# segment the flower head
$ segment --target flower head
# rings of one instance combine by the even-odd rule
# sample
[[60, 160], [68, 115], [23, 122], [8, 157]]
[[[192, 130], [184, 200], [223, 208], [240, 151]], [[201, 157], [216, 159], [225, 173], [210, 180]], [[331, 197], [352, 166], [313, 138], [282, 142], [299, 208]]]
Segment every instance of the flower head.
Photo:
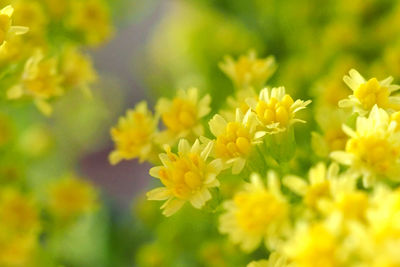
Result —
[[384, 177], [392, 179], [398, 179], [398, 174], [400, 170], [400, 133], [395, 131], [397, 123], [394, 121], [390, 121], [388, 113], [384, 110], [375, 105], [372, 110], [368, 118], [362, 117], [357, 117], [356, 127], [355, 131], [344, 125], [343, 129], [350, 137], [346, 144], [345, 151], [335, 151], [331, 153], [331, 157], [340, 163], [350, 166], [351, 171], [363, 176], [363, 181], [365, 186], [369, 186], [374, 182], [377, 177]]
[[70, 175], [55, 182], [49, 186], [49, 210], [56, 217], [64, 220], [74, 218], [76, 217], [92, 211], [97, 207], [97, 193], [92, 184], [87, 181], [83, 180], [72, 175]]
[[142, 162], [145, 160], [151, 159], [153, 150], [153, 139], [157, 126], [157, 122], [152, 113], [148, 110], [146, 102], [140, 102], [135, 108], [134, 110], [128, 110], [125, 117], [120, 118], [117, 126], [111, 129], [111, 135], [116, 147], [109, 157], [111, 164], [116, 164], [124, 159], [127, 160], [137, 158]]
[[60, 68], [60, 72], [63, 76], [63, 86], [67, 88], [76, 88], [78, 87], [85, 90], [89, 90], [88, 86], [92, 83], [96, 81], [97, 75], [93, 67], [91, 59], [86, 55], [76, 49], [77, 48], [69, 47], [64, 50], [61, 60]]
[[110, 17], [108, 10], [105, 5], [102, 1], [94, 0], [88, 0], [84, 1], [72, 1], [71, 13], [70, 17], [68, 21], [68, 26], [75, 31], [82, 35], [83, 39], [90, 45], [98, 45], [110, 38], [112, 34], [113, 30]]
[[329, 226], [328, 223], [320, 222], [312, 224], [303, 223], [299, 224], [293, 236], [284, 246], [284, 251], [288, 258], [289, 262], [295, 262], [297, 267], [313, 267], [324, 266], [328, 267], [341, 266], [342, 260], [340, 257], [341, 244], [336, 231]]
[[400, 86], [391, 84], [394, 78], [389, 77], [379, 82], [376, 78], [371, 78], [367, 82], [361, 74], [352, 68], [349, 72], [349, 76], [344, 76], [343, 81], [350, 87], [353, 92], [353, 94], [346, 99], [339, 101], [339, 107], [345, 108], [352, 107], [353, 111], [365, 116], [376, 104], [380, 108], [390, 111], [391, 110], [400, 110], [400, 97], [391, 96], [391, 93], [400, 89]]
[[211, 99], [209, 95], [204, 96], [203, 98], [199, 99], [199, 91], [195, 88], [191, 88], [187, 90], [179, 90], [176, 97], [171, 100], [164, 98], [159, 99], [156, 106], [157, 113], [160, 114], [162, 121], [166, 128], [167, 129], [159, 134], [158, 138], [160, 143], [164, 143], [173, 144], [181, 138], [185, 138], [191, 140], [203, 135], [204, 131], [201, 119], [207, 115], [211, 110], [209, 106]]
[[52, 108], [47, 101], [54, 97], [62, 95], [64, 91], [61, 87], [62, 78], [58, 72], [57, 67], [57, 60], [53, 58], [46, 59], [41, 51], [37, 50], [32, 57], [27, 60], [22, 75], [20, 83], [10, 88], [7, 93], [8, 99], [17, 99], [23, 97], [24, 95], [32, 97], [35, 101], [36, 106], [46, 115], [51, 114]]
[[14, 35], [18, 35], [26, 33], [29, 29], [27, 27], [19, 26], [13, 26], [12, 23], [12, 16], [14, 12], [14, 8], [10, 5], [7, 6], [0, 10], [0, 49], [2, 48], [1, 47], [10, 37]]
[[220, 216], [219, 225], [220, 232], [227, 234], [234, 243], [239, 244], [244, 251], [250, 252], [257, 248], [264, 238], [266, 245], [269, 249], [273, 249], [279, 245], [281, 238], [286, 232], [288, 228], [289, 204], [281, 192], [278, 178], [273, 171], [268, 173], [268, 185], [266, 188], [259, 175], [255, 174], [251, 175], [251, 183], [245, 185], [244, 190], [235, 194], [233, 200], [226, 201], [224, 205], [226, 212]]
[[245, 166], [247, 158], [249, 157], [252, 151], [252, 146], [260, 141], [258, 140], [266, 133], [261, 131], [257, 132], [258, 123], [254, 113], [249, 109], [244, 116], [240, 109], [236, 109], [236, 116], [235, 121], [227, 122], [223, 117], [218, 114], [213, 117], [209, 122], [210, 129], [212, 133], [216, 138], [215, 143], [215, 157], [222, 159], [227, 168], [228, 167], [232, 166], [232, 173], [237, 174], [241, 172]]
[[328, 169], [324, 163], [319, 163], [314, 167], [310, 169], [308, 176], [308, 183], [303, 179], [299, 177], [290, 175], [283, 178], [283, 184], [297, 194], [303, 197], [303, 201], [306, 206], [313, 209], [319, 208], [318, 207], [319, 202], [323, 199], [329, 198], [331, 195], [330, 187], [331, 185], [331, 180], [338, 176], [339, 170], [339, 166], [336, 164], [331, 164]]
[[263, 86], [270, 76], [274, 73], [276, 69], [276, 65], [274, 57], [270, 56], [264, 59], [257, 58], [255, 51], [251, 51], [246, 55], [240, 56], [236, 62], [232, 57], [228, 56], [226, 57], [224, 62], [221, 62], [219, 65], [222, 70], [233, 82], [235, 86], [239, 89], [245, 89], [249, 87], [253, 87], [259, 90]]
[[261, 124], [268, 132], [273, 133], [284, 131], [291, 125], [296, 122], [305, 122], [296, 118], [295, 117], [295, 113], [300, 110], [305, 108], [311, 101], [310, 100], [306, 101], [299, 100], [293, 101], [292, 97], [285, 93], [285, 87], [279, 87], [277, 88], [272, 88], [271, 91], [267, 88], [263, 89], [260, 93], [258, 100], [251, 98], [247, 99], [248, 104], [257, 115], [257, 117]]
[[150, 175], [159, 179], [164, 186], [152, 190], [147, 193], [148, 200], [167, 200], [162, 206], [164, 216], [170, 216], [179, 210], [185, 202], [189, 201], [194, 208], [201, 209], [207, 201], [212, 197], [209, 189], [215, 187], [219, 186], [219, 182], [216, 178], [222, 168], [222, 164], [220, 160], [216, 159], [210, 162], [208, 158], [213, 146], [212, 141], [203, 147], [197, 139], [191, 147], [186, 139], [180, 139], [178, 146], [178, 153], [173, 153], [167, 144], [165, 148], [166, 153], [159, 154], [162, 162], [162, 166], [153, 167], [150, 171]]
[[25, 195], [15, 190], [15, 189], [8, 188], [3, 190], [0, 194], [0, 228], [4, 228], [8, 231], [18, 235], [25, 234], [37, 233], [40, 226], [38, 209], [36, 204], [31, 197]]

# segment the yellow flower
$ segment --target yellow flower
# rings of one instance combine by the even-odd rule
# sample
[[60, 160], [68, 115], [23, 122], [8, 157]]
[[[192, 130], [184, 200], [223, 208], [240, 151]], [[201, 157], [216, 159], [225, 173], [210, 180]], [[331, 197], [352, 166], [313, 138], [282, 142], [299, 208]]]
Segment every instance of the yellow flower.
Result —
[[225, 57], [225, 61], [220, 63], [219, 65], [222, 70], [233, 82], [237, 89], [245, 89], [249, 87], [254, 87], [255, 89], [259, 89], [263, 87], [270, 76], [274, 73], [276, 69], [276, 65], [274, 57], [270, 56], [264, 59], [258, 59], [255, 51], [251, 51], [246, 55], [240, 56], [238, 60], [236, 61], [230, 56]]
[[204, 131], [201, 121], [211, 110], [209, 106], [211, 101], [209, 94], [200, 99], [199, 98], [199, 91], [195, 88], [191, 88], [187, 90], [179, 90], [176, 97], [171, 100], [164, 98], [159, 99], [156, 106], [157, 113], [160, 114], [162, 121], [166, 128], [166, 130], [160, 133], [157, 139], [162, 144], [166, 143], [171, 145], [181, 138], [185, 138], [189, 140], [193, 140], [199, 136], [203, 135]]
[[323, 199], [320, 203], [320, 211], [328, 217], [334, 217], [336, 221], [345, 223], [354, 221], [363, 222], [365, 221], [367, 208], [369, 207], [369, 197], [367, 192], [357, 189], [356, 179], [357, 177], [348, 173], [344, 173], [334, 179], [330, 179], [330, 191], [331, 199]]
[[97, 0], [86, 0], [84, 1], [73, 1], [71, 10], [71, 14], [68, 21], [68, 25], [72, 30], [76, 31], [81, 34], [85, 41], [90, 45], [98, 45], [109, 39], [111, 37], [113, 30], [109, 13], [105, 3], [101, 1]]
[[217, 114], [210, 120], [209, 124], [212, 134], [216, 137], [215, 144], [215, 157], [222, 159], [225, 167], [232, 167], [232, 173], [237, 174], [241, 172], [245, 166], [246, 162], [252, 151], [252, 146], [258, 143], [265, 133], [261, 131], [256, 132], [258, 124], [254, 113], [249, 109], [244, 116], [240, 109], [236, 109], [236, 116], [235, 121], [228, 122], [221, 116]]
[[331, 153], [331, 157], [340, 163], [350, 166], [350, 170], [355, 173], [363, 176], [364, 185], [370, 187], [377, 177], [385, 177], [395, 180], [399, 180], [400, 164], [399, 160], [400, 152], [400, 133], [395, 131], [397, 123], [394, 121], [390, 121], [388, 113], [384, 110], [379, 108], [375, 104], [368, 118], [362, 117], [357, 117], [356, 127], [355, 131], [343, 124], [343, 129], [350, 138], [346, 144], [345, 151], [335, 151]]
[[64, 18], [65, 15], [69, 9], [72, 1], [66, 0], [68, 1], [50, 0], [41, 0], [44, 4], [45, 5], [47, 10], [51, 16], [53, 20], [60, 20], [58, 19]]
[[388, 110], [388, 111], [400, 109], [400, 97], [394, 96], [390, 96], [392, 92], [397, 91], [400, 87], [400, 86], [391, 84], [394, 78], [389, 77], [379, 82], [376, 78], [372, 78], [367, 81], [356, 70], [352, 69], [349, 72], [349, 76], [345, 75], [343, 79], [348, 86], [353, 90], [353, 94], [346, 99], [339, 101], [339, 107], [346, 108], [353, 108], [353, 111], [358, 113], [361, 115], [365, 115], [376, 105], [380, 108]]
[[139, 158], [140, 162], [151, 159], [153, 151], [153, 140], [157, 127], [157, 122], [152, 113], [148, 110], [146, 102], [140, 102], [135, 108], [134, 110], [128, 110], [125, 117], [120, 118], [117, 126], [111, 129], [111, 135], [116, 147], [109, 157], [111, 164], [116, 164], [124, 159], [128, 160], [130, 159]]
[[22, 194], [14, 189], [9, 188], [3, 190], [0, 194], [0, 228], [5, 228], [9, 233], [22, 234], [28, 234], [37, 233], [40, 226], [38, 209], [35, 203], [32, 198]]
[[244, 190], [235, 194], [233, 200], [229, 200], [224, 203], [225, 213], [220, 216], [219, 225], [219, 229], [221, 233], [228, 234], [233, 243], [240, 244], [243, 251], [250, 252], [256, 249], [264, 238], [265, 244], [269, 249], [276, 248], [280, 243], [281, 239], [287, 232], [289, 228], [289, 222], [288, 220], [290, 205], [280, 191], [280, 186], [278, 178], [274, 172], [270, 171], [268, 174], [268, 187], [265, 187], [259, 175], [255, 174], [251, 175], [251, 183], [245, 185]]
[[257, 115], [257, 117], [261, 123], [265, 130], [271, 133], [277, 133], [285, 130], [291, 125], [296, 122], [305, 122], [295, 117], [295, 113], [300, 110], [305, 108], [312, 100], [305, 101], [299, 100], [293, 101], [292, 97], [285, 93], [285, 87], [279, 87], [277, 88], [272, 88], [271, 93], [268, 88], [263, 89], [260, 93], [258, 100], [250, 97], [247, 101], [248, 104]]
[[291, 175], [284, 177], [283, 182], [284, 185], [297, 194], [303, 197], [303, 203], [308, 207], [313, 209], [317, 209], [319, 202], [323, 199], [329, 198], [331, 195], [331, 180], [337, 178], [339, 171], [339, 166], [336, 164], [331, 164], [327, 170], [325, 164], [321, 162], [314, 167], [310, 169], [308, 176], [308, 183], [303, 179], [299, 177]]
[[69, 219], [91, 212], [98, 207], [97, 193], [92, 184], [84, 180], [71, 175], [70, 175], [55, 182], [49, 186], [49, 211], [55, 216], [63, 220]]
[[46, 26], [48, 21], [42, 7], [39, 2], [30, 1], [22, 0], [24, 1], [19, 1], [14, 4], [15, 12], [14, 11], [13, 21], [17, 24], [29, 28], [29, 34], [39, 35], [43, 35]]
[[22, 75], [20, 83], [10, 88], [7, 93], [8, 99], [17, 99], [22, 97], [25, 95], [32, 97], [40, 111], [46, 115], [50, 115], [53, 109], [47, 101], [54, 97], [59, 96], [63, 94], [63, 90], [60, 86], [62, 78], [59, 74], [57, 68], [57, 61], [55, 58], [45, 59], [43, 53], [38, 49], [33, 56], [27, 60]]
[[73, 47], [69, 47], [64, 50], [61, 60], [60, 71], [63, 77], [63, 86], [67, 88], [80, 88], [85, 91], [89, 92], [89, 85], [93, 83], [97, 80], [97, 75], [92, 65], [90, 57], [80, 52], [77, 48]]
[[286, 257], [276, 252], [272, 252], [270, 255], [268, 260], [263, 260], [253, 261], [248, 264], [247, 267], [285, 267], [290, 265], [287, 262]]
[[24, 34], [30, 30], [26, 27], [20, 26], [13, 26], [12, 23], [12, 16], [14, 12], [14, 8], [10, 5], [7, 6], [0, 10], [0, 49], [4, 44], [11, 36]]
[[9, 233], [5, 232], [4, 229], [0, 229], [0, 266], [8, 267], [27, 266], [36, 266], [34, 263], [35, 250], [39, 245], [38, 239], [36, 235], [10, 236]]
[[186, 139], [181, 139], [178, 145], [178, 154], [173, 153], [168, 145], [165, 146], [166, 153], [159, 154], [163, 166], [153, 167], [150, 171], [150, 175], [159, 179], [164, 186], [154, 189], [147, 193], [148, 200], [167, 200], [161, 207], [165, 216], [170, 216], [179, 210], [185, 202], [190, 201], [191, 205], [198, 209], [202, 208], [207, 201], [212, 198], [209, 188], [218, 187], [219, 183], [217, 176], [222, 168], [222, 164], [220, 160], [216, 159], [210, 162], [207, 160], [212, 149], [213, 143], [208, 143], [203, 149], [197, 139], [191, 148], [189, 143]]
[[303, 222], [297, 228], [294, 233], [292, 238], [284, 245], [283, 249], [288, 258], [289, 262], [293, 262], [295, 267], [322, 267], [320, 266], [329, 267], [342, 266], [343, 259], [341, 257], [341, 246], [336, 231], [332, 229], [325, 223], [320, 222], [312, 224], [308, 224]]

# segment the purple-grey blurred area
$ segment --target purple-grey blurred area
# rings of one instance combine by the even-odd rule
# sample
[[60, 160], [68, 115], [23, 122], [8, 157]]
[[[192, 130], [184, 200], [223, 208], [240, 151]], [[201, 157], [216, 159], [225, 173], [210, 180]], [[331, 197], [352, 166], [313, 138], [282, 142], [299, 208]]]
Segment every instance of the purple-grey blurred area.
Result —
[[[153, 28], [159, 21], [162, 17], [166, 8], [165, 4], [167, 1], [149, 1], [145, 0], [141, 9], [140, 15], [133, 15], [124, 19], [124, 21], [117, 23], [115, 35], [111, 41], [91, 53], [94, 61], [95, 67], [100, 75], [100, 80], [111, 80], [118, 85], [122, 99], [121, 103], [116, 110], [109, 110], [110, 116], [108, 123], [104, 128], [107, 133], [101, 133], [104, 137], [101, 146], [83, 156], [80, 163], [80, 172], [100, 187], [114, 209], [129, 209], [133, 198], [146, 187], [148, 179], [148, 173], [149, 165], [145, 164], [141, 164], [136, 160], [124, 161], [115, 166], [111, 166], [108, 161], [108, 156], [113, 147], [108, 130], [117, 123], [118, 117], [124, 114], [126, 109], [131, 108], [138, 102], [146, 98], [151, 104], [146, 88], [143, 84], [141, 77], [137, 74], [142, 64], [145, 46], [151, 34]], [[107, 101], [114, 101], [112, 93], [104, 100], [107, 107], [114, 107]], [[138, 13], [138, 10], [133, 10], [132, 13]]]

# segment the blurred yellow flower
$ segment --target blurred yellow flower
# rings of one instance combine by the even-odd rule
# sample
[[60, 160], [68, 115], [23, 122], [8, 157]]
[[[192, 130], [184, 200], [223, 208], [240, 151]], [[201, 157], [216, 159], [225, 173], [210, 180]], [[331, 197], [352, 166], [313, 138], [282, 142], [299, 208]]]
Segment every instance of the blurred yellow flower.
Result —
[[251, 183], [245, 184], [244, 190], [235, 194], [233, 200], [228, 200], [223, 204], [226, 212], [220, 216], [219, 223], [219, 230], [221, 233], [228, 234], [233, 243], [240, 244], [243, 251], [250, 252], [256, 249], [264, 238], [267, 249], [273, 249], [279, 246], [282, 238], [287, 232], [289, 228], [289, 204], [281, 192], [279, 180], [277, 176], [274, 172], [270, 171], [268, 174], [267, 188], [258, 174], [251, 175]]
[[274, 73], [276, 69], [276, 65], [274, 57], [270, 56], [264, 59], [257, 58], [256, 52], [252, 50], [246, 55], [241, 55], [237, 61], [236, 61], [230, 56], [225, 57], [225, 61], [220, 63], [219, 66], [224, 73], [232, 80], [237, 89], [247, 89], [248, 87], [252, 87], [258, 90], [263, 87], [270, 76]]
[[128, 110], [125, 117], [120, 118], [117, 126], [111, 129], [111, 135], [116, 147], [114, 151], [112, 151], [109, 157], [111, 164], [116, 164], [124, 159], [129, 160], [129, 159], [138, 158], [142, 162], [145, 160], [150, 160], [154, 158], [153, 154], [153, 140], [157, 127], [157, 122], [152, 113], [148, 110], [146, 102], [140, 102], [135, 108], [134, 110]]
[[371, 186], [377, 177], [384, 177], [396, 180], [399, 180], [400, 164], [400, 133], [395, 131], [397, 123], [394, 121], [390, 121], [388, 113], [384, 110], [375, 105], [372, 109], [368, 118], [358, 116], [355, 131], [343, 124], [343, 129], [350, 138], [346, 144], [345, 151], [333, 151], [330, 156], [338, 162], [349, 166], [351, 171], [363, 176], [364, 185], [368, 187]]
[[285, 245], [283, 249], [288, 258], [289, 262], [294, 262], [296, 267], [322, 267], [320, 266], [328, 267], [343, 266], [342, 263], [341, 254], [339, 250], [343, 248], [340, 245], [339, 240], [335, 231], [331, 229], [327, 223], [320, 222], [318, 223], [308, 224], [304, 223], [300, 224], [295, 231], [291, 239]]
[[166, 145], [165, 148], [166, 153], [159, 154], [163, 166], [153, 167], [150, 171], [150, 175], [159, 179], [164, 186], [152, 190], [147, 193], [148, 200], [167, 200], [161, 207], [165, 216], [170, 216], [179, 210], [185, 202], [190, 201], [191, 205], [198, 209], [202, 208], [207, 201], [212, 197], [209, 189], [220, 185], [217, 176], [222, 169], [222, 164], [220, 159], [216, 159], [210, 162], [208, 159], [214, 143], [209, 142], [204, 148], [197, 139], [191, 147], [187, 140], [181, 139], [178, 145], [178, 154], [172, 153], [170, 147]]
[[327, 168], [325, 164], [321, 162], [314, 167], [310, 169], [308, 176], [308, 183], [303, 179], [299, 177], [291, 175], [284, 177], [283, 182], [284, 185], [297, 194], [303, 197], [303, 201], [306, 206], [313, 209], [317, 209], [319, 202], [323, 199], [329, 198], [331, 196], [331, 192], [330, 188], [331, 184], [331, 180], [337, 178], [339, 171], [339, 166], [334, 163]]
[[50, 212], [59, 219], [69, 219], [89, 213], [97, 208], [98, 204], [98, 194], [92, 184], [87, 181], [71, 175], [70, 175], [58, 180], [49, 186], [49, 192], [48, 207]]
[[175, 144], [175, 142], [181, 138], [185, 138], [189, 140], [193, 140], [198, 137], [204, 134], [204, 129], [201, 120], [203, 118], [211, 111], [210, 106], [211, 99], [209, 95], [204, 96], [203, 98], [199, 99], [199, 90], [195, 88], [191, 88], [187, 90], [179, 90], [176, 97], [171, 100], [164, 98], [159, 99], [156, 105], [156, 111], [161, 117], [162, 121], [166, 128], [167, 129], [163, 131], [158, 135], [157, 140], [162, 144]]
[[89, 85], [93, 83], [97, 80], [97, 74], [94, 69], [91, 60], [89, 56], [82, 53], [75, 47], [70, 46], [65, 49], [61, 57], [60, 73], [63, 77], [62, 85], [66, 88], [79, 88], [85, 91], [89, 92]]
[[272, 133], [277, 133], [286, 130], [291, 125], [296, 122], [305, 122], [295, 117], [295, 113], [300, 110], [305, 108], [312, 100], [305, 101], [299, 100], [293, 101], [292, 97], [285, 93], [285, 87], [277, 87], [270, 90], [266, 88], [261, 91], [258, 100], [250, 97], [247, 101], [248, 104], [257, 115], [257, 117], [267, 132]]
[[40, 3], [33, 1], [19, 0], [13, 5], [15, 10], [13, 17], [13, 21], [17, 24], [29, 28], [29, 35], [33, 34], [34, 35], [43, 35], [45, 32], [45, 28], [48, 22], [46, 15]]
[[85, 42], [86, 42], [90, 45], [98, 45], [104, 42], [110, 38], [113, 32], [113, 28], [111, 23], [111, 19], [105, 2], [98, 0], [86, 0], [82, 1], [73, 1], [70, 14], [68, 21], [68, 25], [72, 30], [76, 31], [81, 34]]
[[373, 107], [375, 105], [388, 111], [400, 109], [400, 97], [396, 96], [390, 96], [393, 92], [399, 90], [400, 86], [392, 84], [393, 78], [389, 77], [379, 82], [376, 78], [372, 78], [367, 81], [355, 69], [351, 69], [348, 76], [347, 74], [343, 79], [353, 92], [353, 94], [346, 99], [339, 101], [339, 107], [346, 108], [352, 108], [354, 112], [364, 115], [368, 113]]
[[25, 234], [37, 233], [40, 227], [39, 214], [38, 208], [36, 204], [32, 198], [23, 194], [12, 188], [5, 188], [0, 193], [0, 228], [7, 229], [7, 231], [20, 235]]
[[45, 58], [41, 50], [37, 50], [33, 56], [27, 60], [22, 74], [20, 83], [11, 87], [7, 92], [8, 99], [17, 99], [26, 95], [32, 97], [36, 105], [41, 112], [46, 115], [50, 115], [52, 112], [52, 107], [47, 101], [54, 97], [62, 95], [64, 92], [62, 87], [61, 89], [61, 84], [62, 78], [58, 72], [57, 67], [58, 61], [54, 58]]
[[15, 236], [11, 236], [2, 229], [0, 229], [0, 266], [9, 267], [16, 267], [35, 266], [33, 262], [34, 253], [39, 244], [36, 236], [34, 235]]

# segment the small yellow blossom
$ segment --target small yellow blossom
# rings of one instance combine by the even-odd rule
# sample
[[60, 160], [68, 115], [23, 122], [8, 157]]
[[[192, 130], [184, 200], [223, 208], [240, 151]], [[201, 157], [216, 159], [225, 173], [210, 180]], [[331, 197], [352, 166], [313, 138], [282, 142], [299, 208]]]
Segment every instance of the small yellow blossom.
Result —
[[279, 87], [277, 88], [272, 88], [271, 91], [267, 88], [263, 89], [260, 93], [258, 100], [250, 97], [247, 101], [248, 104], [257, 115], [257, 117], [261, 123], [261, 124], [268, 132], [273, 133], [284, 131], [291, 125], [296, 122], [305, 122], [295, 117], [295, 113], [300, 110], [305, 108], [312, 100], [305, 101], [299, 100], [293, 101], [292, 97], [285, 93], [285, 87]]
[[325, 164], [321, 162], [314, 167], [310, 169], [308, 176], [308, 183], [303, 179], [299, 177], [291, 175], [286, 176], [283, 180], [283, 184], [297, 194], [303, 197], [303, 201], [306, 206], [313, 209], [317, 209], [319, 202], [323, 199], [329, 198], [331, 195], [331, 180], [337, 177], [339, 172], [339, 166], [335, 163], [330, 165], [328, 169], [326, 168]]
[[379, 82], [376, 78], [372, 78], [367, 81], [356, 70], [352, 69], [349, 72], [349, 76], [345, 75], [343, 79], [353, 92], [353, 94], [346, 99], [339, 101], [339, 107], [346, 108], [353, 108], [353, 111], [363, 115], [367, 114], [373, 107], [375, 105], [388, 111], [400, 109], [400, 97], [390, 95], [394, 92], [398, 90], [400, 86], [391, 84], [394, 78], [389, 77]]
[[30, 30], [26, 27], [22, 26], [13, 26], [12, 23], [12, 16], [14, 12], [14, 8], [10, 5], [7, 6], [0, 10], [0, 49], [4, 44], [11, 36], [24, 34]]
[[320, 211], [327, 216], [335, 217], [338, 221], [343, 223], [356, 221], [361, 222], [365, 222], [367, 208], [369, 207], [369, 195], [364, 191], [357, 189], [356, 181], [355, 177], [348, 173], [344, 173], [334, 179], [330, 179], [330, 192], [331, 198], [322, 200], [320, 204]]
[[38, 208], [32, 198], [24, 195], [14, 189], [9, 188], [3, 190], [0, 194], [0, 228], [4, 228], [11, 232], [19, 235], [22, 234], [29, 234], [36, 233], [39, 229], [40, 225]]
[[156, 105], [156, 110], [158, 114], [160, 114], [162, 121], [166, 128], [167, 129], [160, 133], [157, 139], [161, 143], [166, 143], [171, 145], [181, 138], [185, 138], [189, 140], [193, 140], [199, 136], [204, 135], [204, 129], [201, 120], [203, 118], [211, 111], [210, 106], [211, 99], [209, 95], [204, 96], [203, 98], [199, 99], [199, 91], [195, 88], [191, 88], [187, 90], [179, 90], [176, 97], [171, 100], [164, 98], [159, 99]]
[[120, 118], [117, 126], [111, 129], [111, 135], [116, 147], [109, 157], [111, 164], [116, 164], [124, 159], [128, 160], [130, 159], [139, 158], [140, 162], [151, 159], [153, 150], [153, 138], [157, 128], [157, 121], [148, 109], [146, 102], [140, 102], [135, 108], [134, 110], [128, 110], [125, 117]]
[[76, 31], [81, 34], [85, 41], [90, 45], [98, 45], [109, 39], [111, 37], [113, 30], [109, 13], [105, 3], [101, 1], [97, 0], [87, 0], [83, 1], [72, 1], [71, 14], [68, 21], [68, 25], [72, 30]]
[[225, 57], [225, 61], [220, 63], [219, 65], [222, 70], [233, 82], [237, 89], [245, 89], [249, 87], [254, 87], [255, 89], [259, 89], [263, 87], [270, 76], [274, 73], [276, 69], [276, 65], [274, 57], [270, 56], [264, 59], [258, 59], [255, 51], [251, 51], [246, 55], [240, 56], [238, 60], [236, 61], [230, 56]]
[[320, 222], [312, 224], [307, 224], [303, 222], [297, 228], [292, 237], [284, 247], [284, 251], [288, 258], [289, 262], [294, 262], [296, 267], [320, 267], [322, 266], [327, 267], [344, 266], [342, 264], [344, 260], [341, 256], [341, 246], [340, 241], [335, 230], [331, 229], [327, 223]]
[[90, 57], [84, 54], [79, 51], [74, 47], [69, 47], [64, 50], [61, 60], [60, 72], [63, 76], [63, 81], [62, 83], [65, 88], [79, 88], [85, 91], [89, 92], [89, 85], [93, 83], [97, 80], [97, 75], [93, 67]]
[[41, 0], [44, 4], [46, 8], [50, 15], [51, 15], [52, 19], [57, 20], [64, 18], [65, 15], [69, 9], [72, 1], [66, 0], [68, 1], [50, 0]]
[[4, 229], [0, 229], [0, 266], [8, 267], [27, 266], [35, 266], [34, 261], [34, 253], [36, 249], [40, 245], [38, 239], [36, 235], [10, 236]]
[[333, 151], [330, 156], [338, 162], [349, 166], [351, 171], [363, 176], [363, 181], [365, 186], [371, 186], [377, 177], [385, 177], [395, 180], [399, 180], [400, 163], [399, 159], [400, 153], [400, 133], [395, 131], [397, 123], [394, 121], [390, 121], [388, 113], [384, 110], [375, 105], [372, 110], [368, 118], [362, 117], [357, 117], [356, 127], [355, 131], [345, 125], [344, 124], [343, 129], [350, 137], [346, 144], [345, 151]]
[[232, 173], [237, 174], [241, 172], [245, 166], [246, 162], [252, 151], [252, 146], [260, 142], [260, 140], [265, 134], [265, 132], [257, 131], [258, 122], [257, 121], [254, 113], [249, 109], [244, 116], [240, 109], [236, 109], [236, 116], [235, 121], [227, 122], [221, 115], [217, 114], [210, 120], [209, 124], [212, 134], [216, 137], [215, 144], [215, 157], [222, 159], [224, 163], [225, 167], [232, 167]]
[[233, 243], [239, 244], [244, 251], [250, 252], [256, 249], [264, 238], [267, 248], [272, 249], [280, 245], [281, 238], [285, 235], [289, 228], [288, 215], [289, 217], [289, 204], [281, 192], [278, 178], [274, 172], [270, 171], [268, 174], [268, 187], [265, 187], [259, 175], [255, 174], [251, 175], [251, 183], [245, 185], [244, 190], [235, 194], [233, 200], [229, 200], [224, 203], [225, 213], [220, 216], [219, 225], [219, 229], [221, 233], [228, 234]]
[[32, 57], [27, 60], [22, 74], [20, 83], [10, 88], [7, 93], [8, 99], [17, 99], [23, 97], [24, 95], [32, 97], [40, 111], [46, 115], [50, 115], [53, 109], [47, 101], [54, 97], [59, 96], [63, 94], [63, 89], [60, 87], [62, 79], [57, 70], [57, 60], [53, 58], [46, 59], [39, 49]]
[[97, 200], [97, 193], [92, 184], [87, 181], [81, 179], [70, 175], [55, 182], [49, 186], [49, 209], [52, 214], [58, 218], [65, 220], [66, 219], [70, 219], [92, 211], [97, 208], [98, 203]]
[[48, 22], [46, 16], [40, 3], [34, 1], [30, 1], [22, 0], [24, 1], [19, 1], [14, 4], [15, 11], [13, 17], [13, 21], [17, 24], [29, 28], [29, 35], [33, 34], [34, 35], [43, 35], [46, 26]]
[[150, 171], [150, 175], [159, 179], [164, 186], [154, 189], [147, 193], [148, 200], [167, 200], [161, 207], [165, 216], [170, 216], [179, 210], [185, 202], [190, 201], [191, 205], [198, 209], [202, 208], [207, 201], [212, 197], [209, 189], [220, 185], [217, 176], [222, 169], [222, 164], [220, 158], [209, 162], [208, 158], [213, 146], [212, 141], [203, 148], [197, 139], [191, 147], [186, 139], [180, 139], [178, 146], [178, 154], [173, 153], [168, 145], [165, 146], [166, 153], [159, 154], [163, 166], [153, 167]]

